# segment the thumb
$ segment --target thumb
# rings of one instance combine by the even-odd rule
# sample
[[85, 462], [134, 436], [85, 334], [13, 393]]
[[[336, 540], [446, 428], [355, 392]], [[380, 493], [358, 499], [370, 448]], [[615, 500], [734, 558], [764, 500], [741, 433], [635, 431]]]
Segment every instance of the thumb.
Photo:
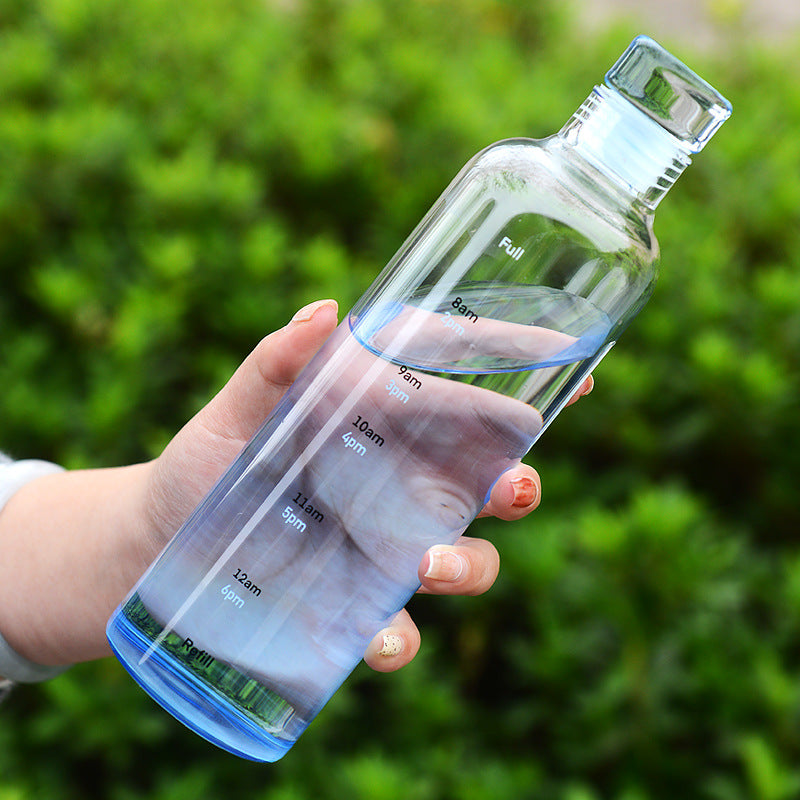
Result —
[[199, 414], [202, 424], [213, 433], [228, 439], [247, 441], [278, 402], [288, 388], [336, 327], [338, 308], [335, 300], [319, 300], [299, 310], [287, 325], [264, 338], [244, 361], [221, 390]]

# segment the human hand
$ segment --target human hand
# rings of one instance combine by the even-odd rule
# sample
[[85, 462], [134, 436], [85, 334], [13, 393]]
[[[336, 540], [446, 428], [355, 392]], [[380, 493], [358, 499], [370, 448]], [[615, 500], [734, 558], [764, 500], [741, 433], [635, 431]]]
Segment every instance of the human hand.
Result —
[[[0, 632], [20, 655], [44, 665], [67, 664], [108, 655], [104, 624], [117, 604], [238, 454], [306, 364], [336, 326], [336, 303], [324, 300], [301, 310], [287, 326], [265, 338], [234, 374], [226, 386], [178, 434], [159, 457], [152, 462], [116, 468], [64, 471], [35, 479], [16, 492], [0, 514]], [[442, 594], [478, 594], [489, 588], [497, 576], [499, 560], [495, 548], [485, 540], [463, 537], [452, 546], [432, 548], [421, 560], [419, 576], [423, 592]], [[519, 464], [506, 471], [496, 482], [482, 514], [509, 520], [522, 518], [538, 505], [541, 489], [539, 477], [531, 467]], [[410, 662], [419, 647], [419, 633], [404, 611], [368, 646], [365, 658], [371, 666], [388, 672]], [[576, 394], [576, 398], [592, 389], [590, 377]]]
[[[336, 304], [332, 301], [321, 301], [301, 310], [287, 326], [265, 338], [245, 361], [218, 395], [183, 428], [153, 465], [150, 477], [151, 540], [148, 544], [154, 557], [248, 441], [295, 378], [336, 326]], [[480, 594], [493, 584], [499, 570], [499, 558], [493, 545], [481, 539], [463, 537], [453, 546], [432, 548], [423, 559], [419, 572], [422, 591], [440, 594]], [[538, 505], [541, 489], [538, 474], [530, 466], [519, 464], [505, 472], [494, 486], [482, 514], [510, 520], [522, 518]], [[373, 668], [385, 671], [396, 669], [411, 661], [419, 646], [419, 633], [406, 612], [401, 612], [389, 627], [380, 633], [368, 648], [365, 658]], [[589, 378], [575, 398], [592, 387]]]

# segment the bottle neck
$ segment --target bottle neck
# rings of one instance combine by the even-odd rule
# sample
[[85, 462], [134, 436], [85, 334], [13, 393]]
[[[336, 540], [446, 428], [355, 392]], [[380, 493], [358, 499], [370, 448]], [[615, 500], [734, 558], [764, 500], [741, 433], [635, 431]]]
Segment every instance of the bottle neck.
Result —
[[612, 89], [605, 86], [597, 86], [564, 127], [559, 135], [568, 142], [574, 151], [636, 200], [653, 210], [683, 171], [691, 163], [689, 147]]

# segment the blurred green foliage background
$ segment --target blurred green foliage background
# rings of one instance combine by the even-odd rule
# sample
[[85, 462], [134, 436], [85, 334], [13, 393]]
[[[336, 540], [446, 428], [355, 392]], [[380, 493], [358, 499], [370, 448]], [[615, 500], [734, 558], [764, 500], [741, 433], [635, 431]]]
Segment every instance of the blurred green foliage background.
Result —
[[[52, 683], [20, 690], [0, 714], [0, 800], [247, 798], [255, 800], [519, 800], [524, 797], [563, 800], [786, 800], [800, 796], [800, 523], [800, 134], [799, 43], [778, 47], [755, 43], [731, 21], [727, 46], [712, 53], [671, 48], [732, 99], [735, 114], [658, 209], [657, 231], [663, 250], [662, 280], [646, 311], [596, 372], [596, 392], [563, 414], [530, 458], [542, 473], [546, 500], [530, 519], [512, 526], [482, 520], [473, 530], [497, 542], [504, 564], [497, 586], [483, 599], [416, 599], [412, 609], [423, 630], [423, 650], [413, 665], [395, 676], [373, 675], [362, 665], [289, 755], [275, 766], [253, 765], [213, 749], [157, 708], [112, 660], [79, 666]], [[331, 295], [349, 307], [468, 157], [493, 140], [515, 135], [544, 136], [558, 130], [637, 31], [622, 25], [586, 36], [558, 0], [337, 0], [203, 0], [182, 4], [151, 0], [0, 0], [0, 446], [15, 455], [49, 458], [71, 467], [119, 464], [152, 457], [220, 385], [257, 341], [309, 300]]]

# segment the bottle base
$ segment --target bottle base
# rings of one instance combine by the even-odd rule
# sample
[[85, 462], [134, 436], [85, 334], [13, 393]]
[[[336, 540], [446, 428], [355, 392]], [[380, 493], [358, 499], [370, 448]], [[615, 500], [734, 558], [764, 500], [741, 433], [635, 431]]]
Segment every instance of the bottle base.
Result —
[[228, 700], [170, 656], [157, 649], [143, 661], [141, 659], [153, 643], [121, 613], [117, 612], [110, 620], [107, 631], [108, 640], [114, 653], [139, 686], [167, 711], [191, 730], [215, 745], [239, 757], [260, 762], [273, 762], [279, 760], [292, 746], [296, 740], [281, 739], [271, 734], [240, 711]]

